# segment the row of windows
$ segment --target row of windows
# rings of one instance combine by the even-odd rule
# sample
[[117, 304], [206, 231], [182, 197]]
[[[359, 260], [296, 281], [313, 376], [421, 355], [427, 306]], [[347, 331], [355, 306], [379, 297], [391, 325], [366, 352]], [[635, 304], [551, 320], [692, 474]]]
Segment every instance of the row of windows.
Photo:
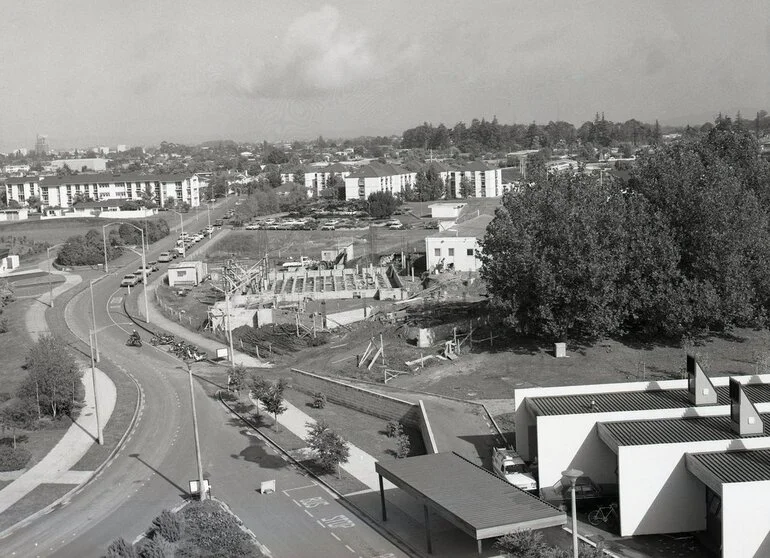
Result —
[[[447, 257], [454, 257], [455, 253], [455, 249], [453, 248], [448, 248], [448, 252]], [[437, 257], [441, 257], [441, 248], [434, 248], [434, 256]], [[469, 256], [474, 256], [474, 249], [470, 248], [466, 250], [466, 255]]]

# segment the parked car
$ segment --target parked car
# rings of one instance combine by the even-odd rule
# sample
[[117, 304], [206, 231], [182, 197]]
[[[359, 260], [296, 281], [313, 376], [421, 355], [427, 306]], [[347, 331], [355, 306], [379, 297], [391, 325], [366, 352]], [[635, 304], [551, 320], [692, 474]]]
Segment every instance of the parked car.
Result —
[[172, 260], [174, 256], [169, 252], [163, 252], [159, 254], [158, 258], [158, 262], [164, 263], [172, 261]]
[[127, 274], [122, 278], [120, 285], [123, 287], [128, 287], [135, 286], [142, 280], [134, 274]]
[[158, 261], [150, 261], [146, 263], [148, 267], [151, 268], [152, 272], [160, 271], [159, 270]]

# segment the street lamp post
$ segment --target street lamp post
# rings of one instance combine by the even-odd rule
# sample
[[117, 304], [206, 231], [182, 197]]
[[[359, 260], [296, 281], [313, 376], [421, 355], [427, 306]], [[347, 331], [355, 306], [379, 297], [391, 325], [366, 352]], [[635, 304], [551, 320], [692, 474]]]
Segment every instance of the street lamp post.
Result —
[[103, 432], [101, 426], [100, 416], [98, 402], [98, 394], [96, 381], [94, 351], [94, 343], [91, 336], [95, 339], [96, 337], [96, 332], [95, 329], [89, 332], [89, 339], [91, 362], [92, 384], [94, 395], [94, 409], [96, 421], [97, 433], [97, 441], [99, 445], [104, 445]]
[[194, 437], [197, 468], [198, 476], [199, 498], [201, 500], [206, 500], [206, 492], [204, 489], [204, 483], [201, 458], [200, 446], [194, 393], [193, 384], [193, 377], [190, 362], [187, 363], [191, 401], [193, 419]]
[[579, 558], [578, 536], [577, 532], [576, 487], [576, 482], [579, 477], [583, 476], [583, 472], [581, 470], [573, 469], [569, 469], [562, 472], [563, 477], [567, 478], [571, 484], [571, 498], [572, 520], [573, 558]]
[[92, 279], [89, 284], [90, 296], [91, 307], [92, 321], [92, 326], [94, 333], [94, 338], [93, 342], [95, 358], [96, 363], [100, 361], [98, 346], [98, 342], [96, 334], [97, 329], [96, 327], [95, 310], [93, 289], [93, 285], [94, 281]]
[[103, 240], [105, 273], [108, 273], [107, 266], [107, 251], [105, 229], [109, 226], [119, 224], [125, 224], [135, 228], [140, 232], [141, 236], [142, 251], [141, 256], [142, 260], [142, 276], [144, 288], [145, 316], [145, 323], [149, 323], [149, 308], [147, 294], [147, 275], [145, 241], [145, 231], [140, 227], [131, 223], [123, 222], [116, 222], [114, 223], [109, 223], [103, 226]]
[[49, 305], [52, 309], [54, 306], [54, 301], [52, 293], [52, 285], [51, 276], [52, 270], [51, 268], [52, 264], [50, 254], [50, 250], [57, 247], [62, 245], [62, 243], [46, 248], [47, 253], [48, 269], [48, 275], [49, 297]]

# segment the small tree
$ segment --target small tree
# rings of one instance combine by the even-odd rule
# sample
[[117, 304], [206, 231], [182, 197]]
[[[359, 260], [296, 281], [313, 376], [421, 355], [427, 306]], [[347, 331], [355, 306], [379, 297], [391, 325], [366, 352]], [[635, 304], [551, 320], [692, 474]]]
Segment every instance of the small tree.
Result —
[[350, 453], [348, 443], [341, 438], [337, 433], [330, 429], [324, 419], [314, 423], [306, 423], [308, 430], [307, 443], [316, 453], [316, 462], [325, 470], [330, 472], [336, 469], [338, 477], [340, 476], [339, 465], [348, 461]]
[[260, 399], [265, 407], [266, 411], [274, 416], [276, 432], [279, 430], [277, 417], [287, 410], [287, 406], [283, 404], [283, 395], [282, 388], [280, 391], [277, 385], [274, 385], [269, 391], [267, 395]]
[[473, 192], [471, 184], [467, 176], [463, 175], [460, 182], [459, 189], [460, 197], [464, 198], [473, 197]]
[[176, 203], [176, 199], [175, 196], [168, 196], [165, 201], [165, 207], [171, 209], [175, 208]]
[[228, 388], [234, 391], [239, 395], [240, 391], [244, 386], [247, 372], [245, 367], [241, 364], [237, 364], [230, 369], [228, 383]]
[[34, 403], [29, 401], [24, 401], [20, 399], [14, 399], [0, 411], [0, 419], [4, 429], [8, 428], [12, 430], [13, 444], [15, 450], [17, 446], [17, 429], [27, 429], [31, 427], [36, 418]]
[[[260, 401], [269, 394], [270, 389], [272, 385], [267, 379], [260, 375], [256, 375], [251, 378], [250, 386], [251, 394], [256, 400]], [[259, 407], [257, 404], [257, 416], [259, 416]]]

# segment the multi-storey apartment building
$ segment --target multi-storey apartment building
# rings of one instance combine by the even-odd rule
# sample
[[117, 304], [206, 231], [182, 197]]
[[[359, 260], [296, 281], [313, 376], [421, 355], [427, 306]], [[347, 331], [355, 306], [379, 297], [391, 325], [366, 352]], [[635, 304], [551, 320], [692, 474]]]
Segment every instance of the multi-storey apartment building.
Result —
[[194, 207], [200, 204], [199, 191], [202, 185], [198, 176], [194, 174], [177, 174], [156, 176], [129, 174], [120, 175], [104, 174], [81, 174], [61, 177], [53, 176], [26, 176], [7, 179], [5, 186], [7, 200], [18, 201], [23, 207], [31, 196], [39, 197], [45, 207], [71, 207], [78, 195], [95, 200], [117, 199], [128, 200], [143, 200], [143, 193], [149, 194], [154, 202], [164, 208], [168, 198], [173, 198], [176, 203], [187, 203]]
[[[448, 191], [452, 193], [455, 198], [470, 197], [479, 197], [483, 198], [498, 197], [503, 194], [501, 169], [492, 167], [480, 161], [470, 162], [456, 170], [449, 172], [448, 177]], [[462, 192], [462, 178], [466, 178], [469, 192]]]
[[416, 172], [412, 172], [396, 165], [373, 162], [350, 173], [345, 179], [345, 194], [346, 200], [366, 200], [373, 192], [384, 191], [389, 192], [395, 196], [401, 194], [407, 186], [412, 187], [416, 180]]
[[351, 174], [351, 168], [340, 163], [335, 163], [324, 167], [310, 168], [304, 174], [304, 186], [309, 189], [314, 197], [320, 197], [331, 181], [333, 176], [337, 176], [343, 179], [343, 180]]

